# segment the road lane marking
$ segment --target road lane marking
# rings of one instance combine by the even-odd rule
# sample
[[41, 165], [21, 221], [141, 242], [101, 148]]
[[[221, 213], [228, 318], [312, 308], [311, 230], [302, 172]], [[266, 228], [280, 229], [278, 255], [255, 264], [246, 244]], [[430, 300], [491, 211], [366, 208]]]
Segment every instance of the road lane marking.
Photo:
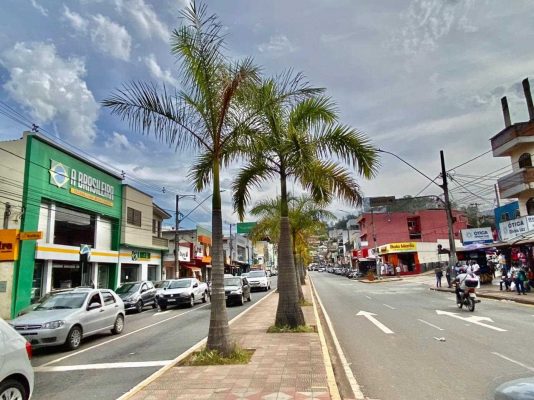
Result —
[[491, 353], [497, 356], [510, 362], [520, 366], [532, 372], [534, 372], [534, 367], [529, 366], [518, 361], [512, 359], [508, 357], [496, 352], [493, 352]]
[[373, 317], [377, 315], [366, 311], [360, 311], [355, 315], [359, 316], [363, 316], [366, 318], [386, 334], [394, 334], [394, 332], [387, 327], [376, 319], [376, 318]]
[[444, 329], [431, 323], [421, 319], [419, 319], [417, 320], [427, 325], [437, 329], [441, 331], [445, 330]]
[[152, 315], [154, 316], [160, 316], [166, 314], [170, 312], [169, 310], [161, 312], [159, 312]]
[[163, 360], [161, 361], [153, 361], [131, 362], [102, 363], [91, 364], [77, 365], [60, 366], [38, 367], [34, 368], [34, 372], [63, 372], [85, 370], [113, 369], [120, 368], [136, 368], [159, 367], [165, 366], [172, 362], [172, 360]]
[[365, 295], [366, 298], [370, 300], [371, 300], [373, 299], [369, 296]]
[[490, 329], [501, 332], [506, 332], [507, 330], [497, 327], [482, 322], [480, 321], [484, 321], [493, 322], [492, 318], [479, 316], [463, 317], [457, 315], [459, 314], [446, 311], [436, 310], [437, 315], [446, 315], [455, 318]]
[[389, 308], [393, 310], [397, 309], [387, 304], [383, 304], [384, 306]]
[[46, 363], [39, 367], [46, 367], [53, 364], [57, 363], [74, 356], [118, 340], [121, 340], [129, 336], [142, 331], [174, 319], [205, 307], [210, 304], [208, 303], [195, 308], [190, 310], [173, 316], [146, 326], [125, 334], [123, 334], [114, 338], [98, 344], [89, 347], [53, 360]]

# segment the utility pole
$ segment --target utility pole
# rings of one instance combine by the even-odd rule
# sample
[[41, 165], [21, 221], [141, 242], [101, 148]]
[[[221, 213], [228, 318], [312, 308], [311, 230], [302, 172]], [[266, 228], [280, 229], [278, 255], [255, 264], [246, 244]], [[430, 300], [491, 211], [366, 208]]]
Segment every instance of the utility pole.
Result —
[[372, 233], [374, 252], [375, 256], [376, 272], [378, 277], [380, 278], [381, 274], [380, 275], [380, 270], [378, 252], [376, 240], [375, 228], [374, 221], [374, 211], [372, 207], [371, 210], [371, 215]]
[[230, 223], [229, 245], [229, 262], [231, 270], [232, 276], [233, 274], [233, 263], [232, 259], [233, 251], [233, 247], [232, 230], [232, 226], [236, 224], [234, 224]]
[[479, 210], [478, 206], [482, 204], [478, 203], [474, 202], [476, 203], [472, 203], [469, 205], [475, 207], [476, 226], [478, 228], [480, 227], [479, 214]]
[[175, 238], [174, 243], [175, 241], [174, 249], [175, 271], [176, 278], [180, 278], [179, 269], [179, 227], [180, 223], [179, 212], [179, 200], [183, 198], [187, 198], [187, 197], [195, 199], [195, 195], [184, 195], [176, 194], [175, 221]]
[[441, 149], [440, 152], [442, 183], [441, 188], [443, 189], [447, 219], [448, 226], [449, 248], [450, 252], [449, 257], [449, 264], [451, 267], [451, 271], [454, 271], [454, 267], [457, 261], [456, 256], [456, 251], [454, 234], [453, 227], [453, 221], [452, 210], [449, 195], [447, 179], [447, 172], [445, 166], [444, 153]]

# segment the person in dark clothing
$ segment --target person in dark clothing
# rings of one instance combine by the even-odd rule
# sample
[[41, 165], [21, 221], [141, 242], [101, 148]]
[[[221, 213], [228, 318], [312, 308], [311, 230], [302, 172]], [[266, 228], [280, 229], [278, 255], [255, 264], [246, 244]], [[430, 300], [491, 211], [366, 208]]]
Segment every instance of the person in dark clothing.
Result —
[[441, 267], [437, 267], [435, 270], [436, 280], [436, 287], [441, 287], [441, 281], [443, 274], [442, 268]]
[[447, 282], [448, 288], [451, 288], [451, 268], [448, 262], [446, 262], [445, 265], [445, 274]]

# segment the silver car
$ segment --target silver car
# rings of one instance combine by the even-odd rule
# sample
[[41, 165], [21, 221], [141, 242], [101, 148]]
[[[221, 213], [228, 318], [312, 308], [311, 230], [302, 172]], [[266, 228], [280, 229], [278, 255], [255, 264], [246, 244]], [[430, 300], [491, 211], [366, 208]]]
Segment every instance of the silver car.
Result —
[[11, 324], [17, 332], [23, 336], [35, 347], [65, 345], [67, 349], [73, 350], [79, 348], [82, 338], [108, 330], [115, 334], [120, 334], [124, 328], [124, 317], [125, 313], [123, 301], [111, 290], [106, 289], [77, 288], [55, 294], [51, 296], [32, 311], [11, 321]]

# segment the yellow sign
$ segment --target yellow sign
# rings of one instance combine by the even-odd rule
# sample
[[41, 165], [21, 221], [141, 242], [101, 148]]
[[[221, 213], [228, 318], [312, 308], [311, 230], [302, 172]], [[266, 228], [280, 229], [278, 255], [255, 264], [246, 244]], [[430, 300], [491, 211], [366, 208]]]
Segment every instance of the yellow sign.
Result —
[[83, 191], [73, 187], [70, 187], [70, 192], [75, 195], [103, 204], [110, 207], [113, 207], [113, 201], [111, 201]]
[[19, 242], [17, 237], [18, 235], [18, 230], [14, 229], [7, 229], [5, 230], [0, 230], [0, 261], [14, 261], [18, 259], [18, 252]]
[[41, 231], [36, 231], [34, 232], [20, 232], [19, 239], [22, 240], [38, 240], [42, 239], [43, 235], [43, 232]]
[[380, 252], [381, 254], [392, 253], [409, 252], [413, 252], [417, 251], [417, 243], [415, 242], [403, 242], [399, 243], [391, 243], [384, 246], [380, 247]]

